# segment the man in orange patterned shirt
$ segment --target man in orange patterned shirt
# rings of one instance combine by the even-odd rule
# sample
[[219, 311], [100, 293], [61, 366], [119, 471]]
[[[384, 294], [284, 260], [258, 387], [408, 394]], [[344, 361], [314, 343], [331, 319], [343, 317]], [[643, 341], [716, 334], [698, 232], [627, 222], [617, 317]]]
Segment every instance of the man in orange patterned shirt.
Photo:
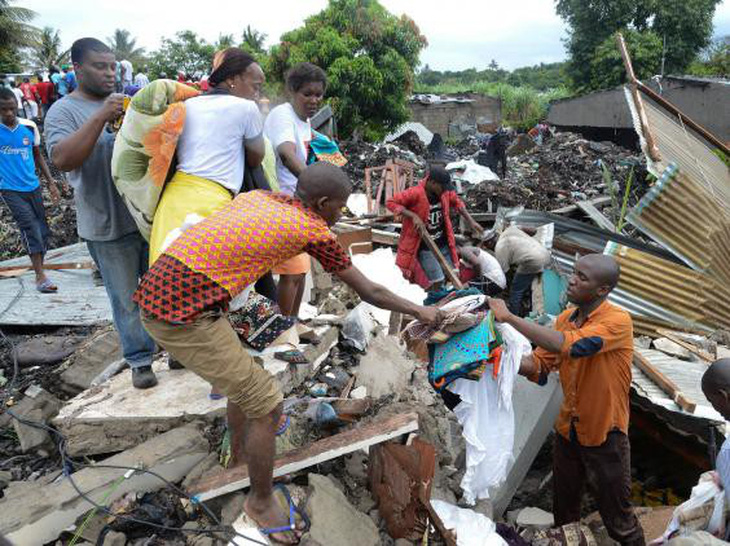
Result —
[[142, 310], [143, 323], [151, 336], [177, 360], [203, 378], [228, 397], [228, 416], [231, 429], [232, 465], [240, 465], [245, 458], [251, 478], [251, 493], [244, 504], [247, 512], [261, 527], [279, 529], [270, 533], [273, 540], [291, 544], [298, 542], [300, 530], [280, 530], [288, 523], [272, 497], [272, 484], [275, 431], [281, 415], [283, 396], [273, 377], [254, 361], [244, 349], [225, 315], [229, 302], [277, 264], [305, 251], [316, 258], [328, 272], [334, 274], [354, 289], [363, 300], [381, 308], [412, 315], [425, 322], [436, 322], [437, 309], [413, 304], [368, 279], [356, 268], [329, 228], [338, 221], [351, 191], [351, 184], [342, 170], [328, 163], [316, 163], [301, 173], [295, 196], [258, 191], [241, 194], [223, 209], [183, 232], [167, 249], [143, 278], [134, 298]]

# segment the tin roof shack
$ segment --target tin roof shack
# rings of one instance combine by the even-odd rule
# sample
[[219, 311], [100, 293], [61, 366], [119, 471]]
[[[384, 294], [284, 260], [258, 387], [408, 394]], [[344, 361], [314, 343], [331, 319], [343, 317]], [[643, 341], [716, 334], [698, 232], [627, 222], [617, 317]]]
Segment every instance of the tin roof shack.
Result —
[[445, 137], [462, 138], [467, 134], [477, 132], [492, 132], [496, 130], [501, 122], [501, 99], [481, 94], [468, 92], [463, 94], [451, 95], [416, 94], [410, 99], [411, 121], [419, 122], [428, 128], [431, 132], [440, 134]]
[[[638, 142], [622, 87], [596, 92], [578, 97], [557, 100], [551, 103], [547, 121], [559, 129], [582, 133], [585, 138], [592, 140], [610, 140], [625, 146], [638, 147]], [[697, 122], [723, 141], [730, 141], [730, 80], [700, 78], [688, 76], [668, 76], [645, 82], [648, 86], [661, 95], [685, 114]]]

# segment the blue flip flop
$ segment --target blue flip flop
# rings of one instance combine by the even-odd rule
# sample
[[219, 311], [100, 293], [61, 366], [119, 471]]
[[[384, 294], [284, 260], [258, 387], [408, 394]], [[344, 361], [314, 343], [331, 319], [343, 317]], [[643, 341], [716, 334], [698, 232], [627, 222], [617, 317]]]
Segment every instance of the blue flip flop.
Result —
[[291, 421], [290, 417], [287, 413], [285, 416], [286, 418], [284, 422], [279, 427], [275, 433], [276, 436], [280, 436], [285, 433], [288, 429], [291, 423]]
[[[273, 489], [281, 492], [286, 500], [289, 508], [289, 524], [290, 525], [272, 528], [259, 528], [259, 532], [267, 536], [272, 534], [298, 531], [304, 533], [308, 531], [311, 526], [311, 523], [307, 515], [294, 504], [287, 488], [284, 484], [276, 484]], [[297, 529], [296, 524], [296, 516], [299, 516], [300, 520], [304, 523], [304, 529]]]

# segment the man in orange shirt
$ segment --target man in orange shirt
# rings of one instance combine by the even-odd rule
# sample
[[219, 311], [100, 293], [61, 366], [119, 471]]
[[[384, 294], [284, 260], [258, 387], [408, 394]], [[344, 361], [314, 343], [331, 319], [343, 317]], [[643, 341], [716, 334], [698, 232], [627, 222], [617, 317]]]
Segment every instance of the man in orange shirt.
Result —
[[489, 300], [498, 321], [510, 324], [537, 345], [537, 350], [523, 359], [519, 373], [543, 385], [550, 371], [559, 371], [564, 399], [556, 425], [556, 437], [553, 454], [554, 513], [557, 526], [580, 520], [581, 497], [587, 474], [593, 475], [597, 487], [594, 495], [609, 536], [621, 544], [643, 546], [645, 542], [643, 532], [629, 500], [631, 490], [630, 449], [628, 435], [629, 413], [629, 394], [633, 353], [633, 325], [628, 313], [607, 301], [608, 295], [618, 283], [620, 272], [619, 264], [610, 256], [591, 254], [578, 260], [567, 290], [567, 298], [577, 307], [568, 309], [558, 316], [554, 329], [541, 326], [513, 315], [502, 300]]

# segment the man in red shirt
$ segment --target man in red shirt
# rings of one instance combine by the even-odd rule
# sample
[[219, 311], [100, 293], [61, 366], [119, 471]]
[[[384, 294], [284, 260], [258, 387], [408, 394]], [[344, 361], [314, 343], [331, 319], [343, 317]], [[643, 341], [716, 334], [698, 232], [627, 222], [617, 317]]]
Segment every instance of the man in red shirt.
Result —
[[407, 280], [429, 290], [438, 289], [446, 278], [439, 263], [432, 252], [422, 244], [422, 233], [428, 233], [451, 266], [459, 265], [459, 260], [450, 213], [453, 208], [464, 218], [473, 232], [481, 235], [483, 228], [471, 217], [462, 201], [457, 195], [452, 184], [450, 175], [444, 167], [434, 165], [429, 168], [428, 175], [415, 186], [395, 195], [386, 201], [386, 207], [395, 214], [403, 218], [402, 230], [397, 251], [396, 263]]
[[42, 75], [38, 75], [38, 82], [35, 86], [35, 92], [40, 102], [42, 115], [44, 118], [48, 110], [55, 99], [55, 85], [47, 79], [44, 79]]
[[32, 119], [37, 119], [39, 115], [39, 109], [36, 94], [34, 90], [34, 86], [30, 83], [29, 78], [25, 77], [19, 88], [23, 94], [23, 101], [27, 104], [30, 115]]

